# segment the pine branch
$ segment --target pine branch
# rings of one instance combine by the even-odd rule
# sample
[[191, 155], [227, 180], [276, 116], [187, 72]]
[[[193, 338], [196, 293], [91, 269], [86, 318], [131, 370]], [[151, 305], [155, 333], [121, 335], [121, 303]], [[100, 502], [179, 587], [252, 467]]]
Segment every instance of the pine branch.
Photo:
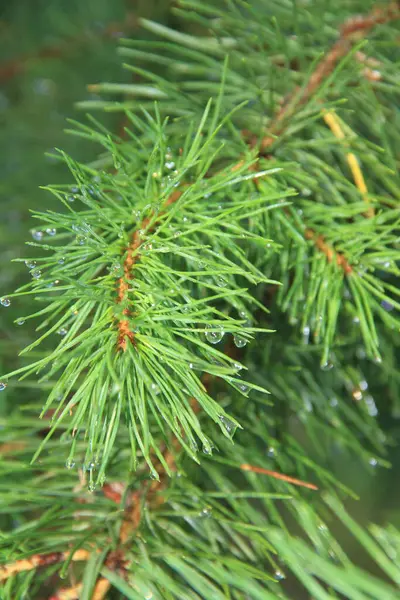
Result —
[[[312, 285], [317, 275], [328, 279], [348, 274], [366, 338], [374, 336], [374, 325], [367, 294], [375, 279], [358, 276], [350, 221], [358, 219], [361, 247], [373, 237], [378, 258], [393, 242], [391, 214], [366, 216], [365, 202], [373, 199], [355, 157], [366, 153], [362, 143], [345, 145], [345, 153], [360, 201], [320, 207], [314, 202], [307, 215], [311, 226], [303, 227], [294, 207], [279, 202], [301, 174], [291, 172], [291, 165], [272, 162], [237, 136], [218, 152], [218, 135], [236, 131], [230, 115], [222, 119], [220, 99], [207, 127], [208, 111], [186, 136], [176, 135], [180, 123], [163, 124], [156, 108], [156, 118], [127, 115], [134, 127], [124, 142], [101, 129], [78, 127], [75, 133], [101, 143], [107, 154], [91, 165], [80, 165], [66, 157], [79, 188], [74, 192], [68, 187], [53, 188], [54, 195], [63, 203], [66, 214], [37, 214], [57, 241], [41, 246], [52, 254], [42, 259], [39, 280], [19, 290], [16, 296], [34, 293], [39, 299], [52, 298], [39, 313], [46, 332], [30, 349], [58, 330], [64, 338], [53, 352], [36, 353], [36, 362], [15, 372], [25, 377], [50, 367], [40, 382], [54, 388], [45, 406], [44, 415], [62, 389], [61, 400], [45, 433], [47, 444], [58, 426], [65, 428], [60, 441], [72, 442], [70, 457], [84, 456], [83, 478], [78, 489], [84, 509], [73, 513], [86, 529], [90, 520], [105, 521], [84, 495], [88, 472], [90, 489], [104, 482], [105, 469], [115, 468], [114, 482], [105, 484], [96, 499], [125, 505], [110, 549], [104, 548], [104, 570], [98, 576], [93, 598], [101, 600], [116, 581], [121, 592], [136, 578], [150, 583], [162, 597], [174, 598], [275, 598], [269, 581], [283, 578], [274, 558], [275, 548], [289, 557], [288, 566], [316, 599], [326, 599], [326, 589], [317, 582], [318, 577], [339, 594], [364, 600], [368, 585], [349, 566], [349, 560], [320, 521], [327, 510], [302, 498], [297, 488], [286, 508], [319, 553], [315, 579], [308, 572], [313, 553], [305, 542], [291, 537], [285, 518], [273, 506], [274, 499], [287, 500], [287, 484], [311, 490], [337, 488], [348, 494], [321, 460], [317, 465], [295, 437], [285, 432], [277, 413], [284, 406], [286, 420], [297, 415], [320, 458], [333, 441], [368, 460], [384, 446], [376, 434], [370, 399], [366, 412], [359, 367], [352, 372], [343, 341], [335, 349], [335, 384], [317, 372], [319, 345], [299, 351], [298, 339], [283, 336], [282, 347], [267, 341], [258, 360], [254, 393], [261, 392], [267, 369], [279, 408], [258, 411], [260, 398], [248, 403], [249, 384], [240, 378], [241, 367], [227, 345], [222, 353], [207, 345], [201, 337], [214, 342], [222, 326], [242, 348], [259, 329], [248, 323], [250, 307], [262, 310], [264, 305], [242, 285], [277, 284], [265, 276], [267, 237], [303, 234], [326, 259], [325, 271], [314, 261], [306, 275]], [[297, 268], [307, 262], [301, 244], [293, 245], [297, 261], [288, 258], [291, 247], [284, 238], [277, 254], [288, 276], [286, 305], [300, 288]], [[333, 287], [299, 295], [306, 320], [310, 303], [325, 316], [324, 307], [328, 304], [329, 330], [334, 330], [341, 300], [329, 305]], [[331, 510], [371, 552], [396, 584], [397, 572], [333, 500], [325, 500]], [[186, 453], [196, 460], [196, 438], [203, 442], [206, 456], [193, 477], [177, 478]], [[338, 214], [346, 222], [341, 228], [343, 254], [327, 241], [326, 231]], [[243, 418], [244, 436], [232, 449], [231, 438], [237, 424], [225, 411], [231, 404]], [[321, 110], [340, 143], [345, 133], [330, 107]], [[331, 49], [323, 61], [323, 80], [308, 96], [319, 90], [338, 61]], [[34, 567], [5, 566], [9, 575], [54, 563], [34, 554]], [[384, 16], [375, 10], [372, 17], [359, 18], [357, 28], [364, 33]], [[342, 37], [351, 46], [356, 29], [354, 18], [342, 30]], [[57, 598], [76, 598], [84, 587], [79, 585], [60, 591]], [[176, 173], [171, 174], [170, 138], [178, 143]], [[226, 382], [231, 385], [229, 395], [211, 397], [210, 381], [218, 392]], [[123, 482], [128, 470], [137, 473], [128, 491]], [[71, 192], [82, 205], [79, 211], [71, 210]], [[40, 495], [27, 481], [31, 504]], [[210, 439], [216, 440], [220, 454], [212, 457]], [[14, 450], [29, 453], [35, 439]], [[112, 176], [102, 171], [112, 160], [116, 164]], [[71, 537], [61, 530], [58, 542], [64, 546]], [[274, 495], [256, 474], [268, 476]], [[145, 478], [146, 463], [156, 479], [151, 483]], [[210, 505], [215, 515], [206, 525], [195, 520], [210, 516]], [[266, 575], [265, 562], [275, 567], [275, 577]], [[334, 337], [332, 332], [324, 340], [326, 354]], [[51, 484], [51, 469], [46, 464], [41, 468]], [[295, 124], [296, 114], [287, 112], [288, 126]], [[147, 548], [142, 549], [141, 538], [148, 527]], [[333, 547], [339, 566], [329, 564]], [[126, 414], [126, 426], [118, 428], [120, 418]], [[320, 484], [308, 483], [310, 471]], [[106, 543], [110, 543], [110, 530], [104, 527]], [[209, 51], [218, 52], [218, 44], [209, 44]], [[358, 581], [352, 597], [351, 578]], [[266, 450], [266, 434], [274, 445]], [[193, 375], [193, 366], [205, 376]], [[213, 439], [215, 423], [220, 429]], [[391, 599], [393, 589], [385, 588]]]
[[368, 34], [370, 30], [379, 25], [391, 22], [400, 18], [400, 7], [398, 2], [392, 2], [386, 6], [373, 8], [368, 15], [358, 15], [350, 18], [341, 26], [339, 38], [318, 64], [315, 70], [310, 76], [306, 85], [300, 92], [296, 90], [286, 99], [285, 103], [269, 126], [267, 135], [263, 137], [259, 146], [262, 153], [269, 149], [275, 141], [284, 131], [288, 121], [293, 117], [297, 109], [308, 102], [332, 73], [337, 65], [352, 49], [354, 42], [359, 41]]
[[[156, 225], [154, 211], [150, 216], [143, 219], [139, 227], [134, 233], [130, 242], [126, 250], [126, 257], [123, 264], [123, 270], [124, 276], [119, 279], [118, 286], [118, 292], [117, 303], [123, 303], [126, 301], [129, 288], [128, 282], [133, 279], [133, 269], [136, 262], [140, 257], [138, 253], [139, 248], [144, 242], [144, 235], [148, 234], [149, 224], [153, 221], [152, 230]], [[135, 338], [134, 333], [130, 328], [128, 319], [121, 319], [118, 324], [119, 335], [117, 345], [118, 349], [126, 351], [127, 347], [127, 338], [133, 345]], [[182, 196], [182, 191], [176, 190], [170, 195], [165, 204], [166, 207], [175, 202]], [[123, 315], [127, 317], [131, 312], [127, 309], [123, 309]]]

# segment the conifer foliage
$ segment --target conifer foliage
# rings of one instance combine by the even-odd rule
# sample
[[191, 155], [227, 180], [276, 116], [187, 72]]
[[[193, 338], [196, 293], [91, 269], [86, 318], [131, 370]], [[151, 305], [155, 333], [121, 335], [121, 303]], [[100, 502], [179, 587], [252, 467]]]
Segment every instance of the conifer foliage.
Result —
[[[69, 133], [95, 145], [96, 159], [81, 162], [59, 150], [57, 157], [70, 169], [69, 183], [44, 188], [54, 199], [53, 210], [34, 211], [30, 255], [23, 259], [29, 274], [24, 285], [1, 299], [2, 306], [19, 303], [22, 321], [34, 320], [38, 337], [23, 349], [14, 369], [1, 378], [2, 393], [22, 393], [27, 385], [36, 390], [37, 403], [15, 405], [1, 429], [2, 511], [12, 506], [13, 515], [2, 534], [0, 576], [2, 598], [203, 600], [326, 599], [398, 599], [400, 579], [400, 535], [393, 525], [360, 525], [345, 507], [356, 495], [334, 467], [335, 457], [354, 458], [371, 471], [387, 463], [389, 436], [379, 415], [398, 411], [397, 349], [399, 325], [399, 175], [400, 125], [397, 70], [400, 9], [398, 2], [375, 4], [353, 0], [334, 3], [272, 0], [178, 1], [172, 9], [180, 30], [143, 18], [138, 23], [148, 36], [122, 38], [118, 50], [134, 82], [90, 84], [88, 89], [99, 97], [78, 103], [85, 111], [121, 113], [122, 126], [117, 132], [104, 126], [101, 114], [69, 123]], [[358, 549], [351, 557], [336, 533], [344, 527]]]

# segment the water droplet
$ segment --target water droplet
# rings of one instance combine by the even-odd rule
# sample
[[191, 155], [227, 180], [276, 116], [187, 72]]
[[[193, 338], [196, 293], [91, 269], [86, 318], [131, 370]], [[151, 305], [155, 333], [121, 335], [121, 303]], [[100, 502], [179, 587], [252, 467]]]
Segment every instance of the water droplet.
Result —
[[216, 281], [217, 281], [217, 286], [220, 287], [226, 287], [227, 282], [226, 281], [222, 276], [218, 277]]
[[353, 319], [353, 323], [358, 324], [360, 323], [360, 320], [358, 316], [355, 316]]
[[188, 222], [188, 219], [185, 215], [182, 220], [184, 221], [182, 222], [186, 222], [184, 223]]
[[35, 260], [25, 260], [25, 264], [27, 268], [31, 269], [35, 268], [36, 264], [37, 264]]
[[58, 334], [63, 337], [67, 334], [68, 330], [65, 328], [63, 327], [58, 330]]
[[234, 422], [224, 415], [220, 415], [219, 418], [222, 424], [227, 432], [230, 433], [236, 429], [236, 426]]
[[194, 369], [194, 364], [193, 363], [189, 363], [189, 367], [190, 369]]
[[46, 232], [49, 236], [55, 236], [57, 232], [55, 228], [48, 228], [47, 227]]
[[172, 170], [170, 169], [174, 169], [175, 165], [176, 164], [172, 161], [168, 161], [170, 162], [166, 162], [165, 165], [166, 168]]
[[310, 328], [309, 326], [305, 326], [303, 329], [303, 342], [308, 345], [310, 333]]
[[0, 304], [4, 307], [9, 307], [11, 303], [10, 299], [6, 297], [2, 297], [1, 299], [0, 297]]
[[73, 202], [75, 201], [76, 197], [73, 195], [69, 195], [67, 198], [68, 202], [72, 203]]
[[65, 264], [66, 259], [64, 258], [66, 257], [62, 257], [58, 260], [58, 264], [62, 265]]
[[6, 388], [8, 384], [4, 382], [0, 382], [0, 391], [4, 391]]
[[372, 396], [368, 394], [365, 398], [365, 401], [369, 415], [373, 417], [377, 416], [379, 411]]
[[392, 311], [394, 308], [393, 304], [390, 303], [390, 302], [383, 300], [382, 299], [381, 304], [382, 308], [388, 312]]
[[16, 321], [17, 325], [22, 326], [25, 322], [26, 321], [22, 318], [21, 318]]
[[270, 446], [267, 451], [267, 456], [271, 458], [274, 458], [276, 454], [276, 452], [274, 447]]
[[247, 343], [247, 339], [242, 336], [238, 334], [234, 334], [233, 338], [235, 346], [239, 348], [245, 347]]
[[40, 279], [42, 272], [38, 269], [33, 269], [30, 273], [33, 279]]
[[382, 362], [382, 358], [378, 355], [374, 356], [374, 359], [373, 359], [376, 364], [381, 364]]
[[248, 392], [249, 388], [246, 384], [240, 384], [239, 387], [240, 391], [245, 394]]
[[84, 465], [84, 470], [91, 471], [95, 468], [96, 465], [94, 461], [92, 459], [85, 467]]
[[113, 276], [119, 277], [122, 273], [122, 269], [121, 265], [117, 262], [113, 262], [108, 268], [108, 269]]
[[175, 231], [174, 234], [174, 238], [177, 238], [180, 234], [181, 236], [181, 231]]
[[357, 358], [361, 359], [365, 359], [366, 357], [366, 353], [364, 347], [360, 346], [356, 349], [356, 354]]
[[274, 577], [275, 581], [279, 582], [286, 578], [285, 577], [285, 576], [281, 571], [277, 570], [276, 572], [275, 570]]
[[332, 369], [334, 365], [333, 364], [329, 359], [328, 361], [327, 361], [321, 365], [321, 370], [326, 371], [328, 371]]
[[93, 493], [95, 491], [96, 487], [96, 486], [94, 482], [91, 482], [88, 484], [88, 488], [89, 492]]
[[202, 450], [204, 454], [209, 455], [213, 454], [212, 453], [212, 446], [209, 444], [203, 444]]
[[76, 237], [76, 241], [78, 245], [84, 245], [85, 241], [86, 241], [86, 237], [82, 235], [77, 235]]
[[210, 518], [212, 515], [212, 507], [204, 507], [199, 514], [200, 517], [205, 518]]
[[66, 462], [66, 467], [67, 469], [71, 469], [74, 468], [75, 464], [75, 460], [72, 458], [68, 458]]
[[234, 368], [239, 371], [243, 369], [243, 365], [242, 365], [239, 363], [235, 362], [234, 364]]
[[41, 231], [33, 230], [32, 232], [32, 236], [34, 240], [39, 241], [41, 241], [43, 237], [43, 232]]
[[378, 464], [378, 462], [376, 458], [375, 457], [371, 457], [369, 460], [369, 464], [374, 467], [376, 467]]
[[362, 393], [360, 389], [359, 388], [355, 388], [352, 392], [353, 399], [356, 401], [361, 401], [362, 397]]
[[157, 395], [160, 393], [160, 389], [158, 385], [154, 383], [151, 384], [151, 389], [154, 394]]
[[359, 383], [359, 386], [360, 390], [365, 391], [368, 389], [368, 385], [367, 381], [363, 380]]
[[222, 339], [224, 335], [224, 331], [221, 327], [215, 326], [211, 326], [211, 325], [206, 327], [207, 331], [206, 330], [205, 336], [207, 340], [208, 341], [213, 344], [215, 344], [219, 343]]
[[330, 399], [329, 403], [331, 407], [337, 407], [338, 405], [338, 401], [336, 397], [334, 397]]
[[157, 472], [152, 470], [150, 473], [150, 478], [153, 480], [158, 480], [159, 478], [159, 477]]

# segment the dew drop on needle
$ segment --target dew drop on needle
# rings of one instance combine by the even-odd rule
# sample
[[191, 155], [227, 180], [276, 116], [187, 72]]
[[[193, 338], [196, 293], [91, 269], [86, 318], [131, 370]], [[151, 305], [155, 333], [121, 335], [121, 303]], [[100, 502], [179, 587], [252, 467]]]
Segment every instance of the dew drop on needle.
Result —
[[241, 348], [247, 345], [247, 339], [242, 336], [238, 334], [234, 334], [233, 338], [235, 346], [238, 348]]
[[207, 340], [208, 341], [213, 344], [215, 344], [219, 343], [222, 339], [224, 335], [224, 331], [221, 327], [217, 326], [212, 326], [210, 325], [206, 327], [206, 329], [205, 336]]

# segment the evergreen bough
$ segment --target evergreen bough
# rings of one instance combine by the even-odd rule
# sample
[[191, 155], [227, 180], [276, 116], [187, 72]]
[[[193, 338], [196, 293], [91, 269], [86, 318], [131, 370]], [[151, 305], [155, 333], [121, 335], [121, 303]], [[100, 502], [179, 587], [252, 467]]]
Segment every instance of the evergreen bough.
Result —
[[[83, 108], [123, 112], [123, 131], [116, 134], [91, 116], [86, 124], [72, 122], [70, 131], [102, 148], [97, 159], [83, 164], [60, 152], [71, 173], [71, 184], [47, 186], [55, 201], [55, 210], [34, 211], [33, 252], [24, 260], [33, 280], [0, 301], [6, 307], [16, 301], [26, 313], [18, 321], [36, 319], [38, 338], [23, 350], [16, 369], [2, 377], [2, 390], [35, 388], [38, 404], [18, 405], [2, 423], [2, 511], [14, 513], [2, 535], [0, 576], [3, 600], [24, 598], [89, 599], [117, 598], [165, 600], [310, 598], [387, 599], [399, 598], [400, 534], [393, 526], [359, 525], [344, 506], [355, 495], [333, 470], [333, 455], [357, 456], [370, 468], [386, 465], [388, 437], [379, 425], [379, 412], [398, 411], [399, 207], [398, 153], [400, 148], [397, 61], [400, 8], [397, 2], [367, 7], [365, 2], [316, 3], [267, 0], [205, 3], [180, 0], [173, 12], [187, 21], [186, 34], [142, 18], [140, 25], [154, 36], [149, 40], [122, 39], [119, 52], [139, 83], [105, 83], [88, 86], [106, 99], [81, 102]], [[335, 537], [339, 522], [354, 536], [369, 568], [364, 569]]]

